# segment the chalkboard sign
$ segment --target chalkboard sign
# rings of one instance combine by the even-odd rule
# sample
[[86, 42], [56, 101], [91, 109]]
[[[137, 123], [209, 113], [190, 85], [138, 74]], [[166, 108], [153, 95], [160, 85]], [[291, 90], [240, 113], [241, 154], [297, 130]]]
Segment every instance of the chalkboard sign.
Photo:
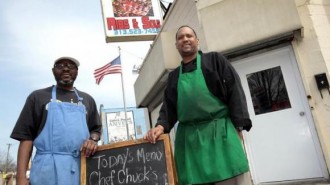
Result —
[[168, 134], [163, 134], [154, 145], [143, 139], [120, 142], [113, 144], [99, 146], [97, 151], [94, 156], [87, 158], [81, 155], [81, 184], [84, 185], [177, 185], [177, 180], [176, 173], [172, 154], [170, 140]]

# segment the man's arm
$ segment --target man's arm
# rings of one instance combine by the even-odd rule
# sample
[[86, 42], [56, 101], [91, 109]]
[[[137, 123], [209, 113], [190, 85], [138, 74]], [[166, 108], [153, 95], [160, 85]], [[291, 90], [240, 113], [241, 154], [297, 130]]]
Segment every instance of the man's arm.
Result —
[[249, 117], [249, 116], [246, 99], [239, 75], [229, 61], [222, 55], [218, 53], [218, 59], [221, 64], [221, 65], [220, 69], [217, 70], [219, 74], [221, 74], [223, 78], [225, 87], [226, 99], [227, 104], [230, 112], [230, 117], [236, 129], [239, 129], [248, 131], [252, 128], [252, 123]]
[[161, 125], [164, 133], [169, 133], [174, 126], [177, 121], [177, 93], [177, 85], [179, 74], [179, 68], [177, 68], [169, 74], [167, 86], [164, 93], [162, 106], [159, 112], [159, 116], [157, 120], [157, 124], [155, 126]]
[[26, 173], [28, 169], [28, 165], [31, 157], [33, 144], [32, 140], [21, 140], [20, 143], [18, 151], [17, 162], [17, 185], [27, 185], [29, 184], [28, 180], [26, 176]]

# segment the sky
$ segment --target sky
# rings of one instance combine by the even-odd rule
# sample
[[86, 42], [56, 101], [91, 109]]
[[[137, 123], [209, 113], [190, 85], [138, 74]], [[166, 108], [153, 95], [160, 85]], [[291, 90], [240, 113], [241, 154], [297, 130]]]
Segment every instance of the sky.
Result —
[[143, 60], [147, 53], [150, 47], [151, 41], [137, 42], [128, 42], [106, 43], [105, 38], [103, 21], [100, 0], [55, 0], [0, 0], [0, 84], [1, 88], [0, 105], [0, 152], [6, 153], [10, 144], [9, 156], [16, 161], [17, 151], [20, 142], [9, 138], [11, 133], [25, 102], [28, 95], [34, 90], [47, 87], [56, 84], [51, 70], [55, 59], [64, 56], [70, 56], [80, 60], [80, 65], [77, 79], [75, 82], [75, 87], [80, 90], [88, 93], [95, 98], [98, 109], [102, 103], [105, 108], [118, 108], [123, 107], [123, 100], [120, 74], [114, 74], [105, 76], [100, 85], [96, 84], [93, 74], [94, 70], [108, 63], [119, 55], [119, 46], [121, 49], [121, 56], [126, 104], [127, 107], [135, 107], [134, 83], [139, 74], [132, 73], [133, 66], [142, 64]]

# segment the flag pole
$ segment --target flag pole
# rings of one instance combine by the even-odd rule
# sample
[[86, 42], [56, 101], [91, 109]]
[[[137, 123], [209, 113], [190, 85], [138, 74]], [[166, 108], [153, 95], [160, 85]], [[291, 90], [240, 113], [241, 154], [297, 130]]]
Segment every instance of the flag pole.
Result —
[[[121, 63], [122, 67], [122, 72], [120, 73], [121, 75], [121, 81], [122, 87], [123, 99], [124, 109], [125, 117], [125, 121], [127, 136], [127, 140], [130, 140], [129, 135], [129, 131], [127, 119], [126, 103], [125, 98], [124, 84], [123, 79], [123, 66]], [[120, 59], [121, 61], [121, 50], [120, 46], [118, 46]]]

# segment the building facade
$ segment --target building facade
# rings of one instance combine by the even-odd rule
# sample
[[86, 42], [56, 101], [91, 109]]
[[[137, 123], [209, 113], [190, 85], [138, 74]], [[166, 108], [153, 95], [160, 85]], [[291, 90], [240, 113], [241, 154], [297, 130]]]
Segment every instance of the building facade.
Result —
[[[250, 132], [244, 134], [244, 144], [249, 161], [252, 181], [253, 184], [268, 184], [328, 181], [330, 165], [330, 104], [329, 76], [330, 64], [330, 0], [324, 0], [194, 0], [175, 0], [172, 5], [165, 19], [160, 32], [151, 47], [140, 70], [140, 74], [135, 83], [135, 91], [137, 106], [147, 108], [150, 115], [152, 126], [156, 123], [167, 79], [168, 73], [180, 64], [180, 57], [174, 46], [176, 30], [182, 25], [189, 25], [195, 29], [200, 41], [200, 49], [205, 52], [212, 51], [222, 52], [230, 61], [240, 76], [247, 100], [249, 111], [253, 126]], [[173, 142], [175, 129], [173, 129], [171, 135]]]

